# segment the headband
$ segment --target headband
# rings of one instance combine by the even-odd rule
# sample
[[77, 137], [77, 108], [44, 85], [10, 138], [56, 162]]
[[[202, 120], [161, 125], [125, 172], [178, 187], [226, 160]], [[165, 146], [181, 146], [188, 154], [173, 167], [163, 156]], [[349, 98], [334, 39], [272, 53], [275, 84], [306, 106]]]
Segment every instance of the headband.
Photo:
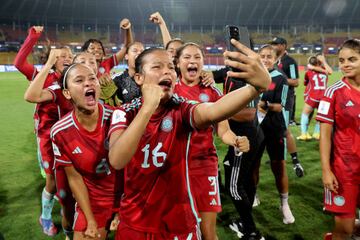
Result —
[[69, 71], [75, 66], [79, 64], [80, 63], [77, 63], [70, 65], [66, 70], [64, 74], [63, 80], [62, 85], [63, 83], [63, 88], [66, 89], [65, 85], [66, 83], [66, 78]]

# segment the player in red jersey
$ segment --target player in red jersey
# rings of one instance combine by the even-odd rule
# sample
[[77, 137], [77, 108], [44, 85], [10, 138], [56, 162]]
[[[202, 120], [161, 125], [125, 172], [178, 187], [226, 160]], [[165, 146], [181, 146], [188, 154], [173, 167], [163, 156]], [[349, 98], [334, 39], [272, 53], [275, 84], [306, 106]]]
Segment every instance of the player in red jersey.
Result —
[[72, 102], [74, 109], [52, 127], [51, 136], [55, 158], [56, 169], [64, 169], [72, 191], [77, 202], [74, 223], [74, 239], [87, 239], [88, 237], [96, 239], [105, 239], [112, 219], [114, 215], [117, 211], [122, 189], [121, 188], [122, 179], [119, 171], [115, 171], [108, 163], [108, 148], [107, 135], [113, 110], [112, 108], [98, 103], [100, 92], [100, 85], [94, 71], [85, 65], [81, 64], [73, 64], [63, 72], [63, 93], [66, 98]]
[[[311, 136], [308, 132], [308, 128], [311, 117], [315, 109], [317, 109], [320, 101], [325, 91], [327, 85], [328, 79], [328, 74], [331, 74], [331, 68], [327, 65], [325, 60], [323, 56], [319, 54], [319, 57], [315, 56], [310, 57], [308, 61], [308, 69], [304, 77], [304, 85], [306, 82], [306, 94], [305, 101], [301, 117], [301, 135], [296, 139], [305, 141], [313, 138], [319, 141], [320, 135], [320, 127], [319, 122], [316, 123], [313, 135]], [[323, 61], [326, 64], [324, 68], [321, 66], [324, 66]]]
[[120, 23], [120, 27], [125, 33], [124, 43], [124, 47], [110, 57], [105, 59], [105, 50], [101, 41], [96, 39], [90, 39], [84, 43], [82, 47], [82, 51], [86, 51], [94, 55], [98, 63], [98, 77], [105, 73], [110, 73], [110, 70], [120, 62], [124, 58], [128, 45], [132, 43], [133, 41], [132, 33], [131, 28], [131, 22], [127, 19], [122, 19]]
[[[46, 235], [53, 236], [57, 233], [57, 230], [53, 223], [51, 214], [54, 203], [54, 194], [56, 191], [53, 168], [53, 155], [50, 137], [50, 127], [60, 118], [56, 104], [48, 101], [47, 103], [37, 104], [34, 116], [35, 122], [35, 127], [38, 145], [38, 151], [42, 164], [46, 173], [46, 184], [42, 194], [42, 213], [39, 219], [43, 231]], [[19, 51], [14, 61], [14, 64], [31, 82], [38, 73], [37, 69], [32, 65], [28, 63], [26, 59], [36, 42], [40, 38], [43, 27], [39, 26], [35, 26], [29, 29], [29, 34]], [[64, 49], [63, 52], [50, 71], [46, 73], [46, 78], [44, 84], [44, 88], [51, 86], [58, 81], [59, 78], [64, 67], [70, 64], [72, 59], [72, 54], [70, 49]], [[63, 227], [68, 230], [68, 224], [63, 223]]]
[[242, 72], [229, 72], [229, 76], [246, 78], [250, 85], [226, 95], [214, 103], [207, 103], [195, 104], [173, 95], [176, 74], [172, 60], [165, 50], [159, 49], [149, 49], [140, 54], [136, 60], [136, 68], [135, 80], [141, 87], [143, 99], [136, 99], [132, 104], [124, 105], [122, 110], [114, 111], [110, 133], [110, 148], [109, 155], [110, 163], [117, 169], [125, 168], [125, 187], [120, 209], [120, 217], [121, 221], [117, 233], [116, 239], [197, 239], [196, 228], [199, 219], [191, 192], [188, 171], [188, 158], [189, 144], [188, 140], [192, 133], [192, 129], [204, 129], [215, 123], [226, 119], [237, 112], [260, 93], [265, 90], [270, 82], [270, 77], [260, 62], [256, 54], [238, 42], [232, 40], [233, 44], [248, 56], [238, 52], [226, 52], [224, 56], [233, 58], [224, 62], [229, 66], [240, 68]]
[[316, 119], [321, 122], [320, 129], [320, 153], [322, 169], [322, 178], [325, 192], [324, 197], [325, 210], [332, 212], [335, 216], [335, 226], [332, 233], [332, 239], [337, 240], [348, 239], [354, 231], [356, 208], [359, 207], [360, 197], [360, 115], [360, 40], [356, 39], [351, 39], [344, 42], [340, 49], [338, 54], [339, 60], [339, 66], [344, 76], [344, 78], [326, 89], [325, 93], [320, 102]]
[[[222, 121], [216, 125], [203, 130], [195, 131], [192, 135], [190, 142], [189, 163], [189, 168], [190, 182], [196, 205], [198, 209], [201, 219], [200, 227], [203, 239], [217, 239], [216, 232], [216, 220], [217, 212], [221, 212], [221, 205], [218, 181], [218, 159], [215, 146], [214, 147], [213, 131], [216, 129], [219, 136], [225, 144], [239, 148], [241, 152], [247, 152], [249, 149], [249, 142], [246, 137], [237, 137], [230, 129], [227, 121]], [[176, 62], [176, 66], [179, 70], [180, 74], [180, 80], [176, 83], [174, 91], [178, 95], [187, 99], [199, 102], [215, 102], [223, 96], [220, 91], [214, 87], [206, 87], [201, 84], [201, 72], [203, 68], [203, 63], [204, 55], [201, 49], [197, 44], [191, 43], [187, 43], [177, 49]]]

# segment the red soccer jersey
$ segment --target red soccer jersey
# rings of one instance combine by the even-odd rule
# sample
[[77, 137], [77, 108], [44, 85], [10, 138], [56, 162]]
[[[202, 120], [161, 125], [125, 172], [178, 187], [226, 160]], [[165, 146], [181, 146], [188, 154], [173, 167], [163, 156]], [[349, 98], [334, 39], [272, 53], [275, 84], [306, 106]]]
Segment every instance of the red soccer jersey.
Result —
[[[218, 159], [216, 149], [213, 142], [214, 127], [212, 126], [204, 130], [200, 130], [194, 131], [191, 137], [190, 147], [189, 172], [190, 175], [212, 175], [216, 176], [218, 173]], [[199, 102], [216, 102], [222, 95], [220, 91], [214, 87], [207, 87], [200, 85], [193, 86], [189, 86], [181, 82], [181, 80], [176, 84], [174, 92], [180, 96], [185, 98], [189, 100], [193, 100]]]
[[115, 54], [108, 58], [107, 58], [100, 63], [98, 71], [97, 77], [99, 77], [105, 73], [110, 73], [111, 69], [118, 64], [116, 57], [116, 55]]
[[360, 92], [352, 87], [346, 78], [342, 80], [337, 82], [326, 90], [324, 95], [320, 102], [316, 119], [321, 122], [332, 124], [333, 128], [332, 147], [331, 164], [335, 173], [337, 178], [340, 178], [343, 182], [360, 183], [360, 102]]
[[326, 87], [327, 87], [328, 77], [326, 74], [317, 72], [312, 70], [308, 70], [305, 74], [305, 83], [306, 81], [308, 82], [307, 87], [306, 86], [308, 96], [314, 101], [319, 101], [322, 97], [324, 94]]
[[[121, 221], [130, 227], [138, 231], [154, 233], [159, 233], [163, 232], [176, 234], [189, 233], [195, 228], [198, 218], [191, 193], [190, 188], [188, 172], [188, 152], [192, 128], [192, 115], [195, 104], [187, 102], [182, 98], [174, 96], [172, 98], [161, 111], [152, 116], [140, 141], [136, 152], [129, 163], [125, 166], [125, 182], [124, 195], [121, 201], [120, 211]], [[120, 110], [115, 110], [112, 119], [112, 123], [109, 134], [119, 129], [126, 129], [135, 117], [141, 107], [141, 101], [139, 98], [134, 100], [129, 104], [124, 104]]]
[[110, 125], [111, 115], [114, 110], [110, 107], [99, 104], [99, 114], [97, 126], [95, 130], [90, 132], [83, 128], [76, 118], [74, 111], [71, 112], [55, 124], [51, 130], [51, 138], [53, 142], [53, 147], [55, 159], [55, 168], [59, 168], [72, 166], [82, 175], [84, 182], [87, 187], [90, 201], [92, 206], [109, 206], [116, 207], [115, 204], [119, 202], [121, 191], [121, 186], [119, 185], [122, 181], [120, 176], [118, 176], [119, 172], [114, 170], [109, 164], [108, 159], [108, 146], [107, 135]]
[[59, 118], [61, 118], [66, 115], [66, 114], [72, 110], [73, 110], [73, 106], [71, 102], [67, 99], [65, 97], [62, 92], [62, 90], [59, 84], [57, 82], [47, 88], [52, 94], [53, 96], [53, 102], [57, 104], [59, 112]]

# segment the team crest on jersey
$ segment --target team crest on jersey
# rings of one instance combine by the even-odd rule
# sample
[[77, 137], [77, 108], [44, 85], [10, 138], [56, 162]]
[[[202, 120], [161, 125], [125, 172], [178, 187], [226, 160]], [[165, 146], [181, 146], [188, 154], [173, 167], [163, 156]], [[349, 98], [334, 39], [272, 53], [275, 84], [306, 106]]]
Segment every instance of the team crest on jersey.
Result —
[[203, 102], [208, 102], [210, 98], [209, 97], [207, 94], [203, 93], [202, 92], [199, 96], [200, 101]]
[[171, 117], [166, 117], [162, 120], [161, 127], [162, 131], [166, 132], [170, 132], [173, 128], [173, 121]]
[[337, 195], [338, 196], [334, 196], [334, 204], [337, 206], [343, 206], [345, 203], [345, 198], [343, 196]]
[[112, 124], [116, 124], [121, 122], [124, 123], [126, 122], [126, 113], [123, 111], [118, 109], [114, 111], [112, 117]]
[[105, 68], [104, 67], [100, 67], [98, 71], [100, 72], [98, 73], [104, 74], [105, 72]]

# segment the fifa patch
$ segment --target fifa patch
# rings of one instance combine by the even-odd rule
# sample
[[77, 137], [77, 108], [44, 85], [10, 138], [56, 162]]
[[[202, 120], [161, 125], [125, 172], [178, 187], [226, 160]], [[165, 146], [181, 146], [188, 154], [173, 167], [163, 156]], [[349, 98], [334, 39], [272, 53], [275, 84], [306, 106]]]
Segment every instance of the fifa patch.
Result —
[[121, 122], [124, 123], [126, 122], [126, 113], [123, 111], [118, 109], [114, 111], [112, 117], [112, 124], [116, 124]]
[[345, 198], [343, 196], [337, 195], [338, 196], [334, 196], [334, 204], [337, 206], [343, 206], [345, 203]]
[[209, 97], [207, 94], [203, 93], [202, 92], [199, 96], [199, 100], [202, 102], [208, 102], [210, 98]]
[[57, 148], [56, 144], [52, 143], [53, 151], [55, 156], [61, 156], [61, 154], [58, 147]]
[[327, 115], [329, 112], [330, 107], [330, 103], [326, 101], [322, 100], [321, 99], [318, 109], [318, 113], [325, 115]]
[[171, 117], [166, 117], [162, 120], [161, 127], [162, 131], [166, 132], [170, 132], [173, 128], [173, 121]]

